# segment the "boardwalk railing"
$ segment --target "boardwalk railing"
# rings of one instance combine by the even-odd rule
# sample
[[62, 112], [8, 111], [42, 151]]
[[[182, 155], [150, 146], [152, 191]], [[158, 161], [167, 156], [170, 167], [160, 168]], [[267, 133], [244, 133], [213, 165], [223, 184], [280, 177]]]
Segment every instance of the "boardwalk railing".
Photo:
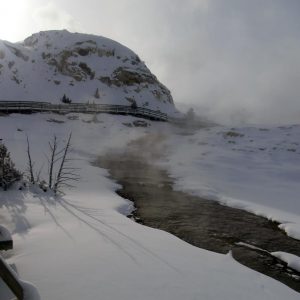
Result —
[[145, 108], [132, 108], [131, 106], [100, 104], [73, 103], [69, 104], [53, 104], [48, 102], [28, 101], [0, 101], [0, 112], [11, 113], [48, 112], [69, 113], [73, 112], [80, 113], [105, 113], [116, 114], [131, 115], [144, 118], [155, 120], [164, 121], [168, 121], [168, 118], [167, 114], [157, 111], [152, 110]]
[[4, 260], [0, 254], [0, 277], [6, 284], [13, 293], [17, 298], [19, 300], [23, 300], [24, 298], [24, 293], [22, 285], [21, 285], [19, 280], [15, 273], [11, 268]]
[[[19, 300], [23, 300], [24, 298], [24, 293], [23, 288], [19, 280], [17, 275], [12, 268], [8, 265], [0, 254], [0, 277], [3, 281], [17, 298]], [[0, 250], [8, 250], [13, 248], [13, 242], [11, 236], [9, 232], [6, 228], [1, 225], [0, 226]]]

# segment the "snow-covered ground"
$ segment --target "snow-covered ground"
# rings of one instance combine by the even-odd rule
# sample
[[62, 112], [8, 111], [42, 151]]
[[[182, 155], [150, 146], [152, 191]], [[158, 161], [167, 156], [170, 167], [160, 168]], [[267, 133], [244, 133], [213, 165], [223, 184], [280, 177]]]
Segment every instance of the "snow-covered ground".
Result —
[[[113, 193], [118, 186], [107, 178], [107, 172], [90, 164], [95, 155], [103, 153], [112, 147], [123, 147], [127, 142], [152, 131], [168, 131], [168, 124], [153, 123], [147, 128], [131, 128], [121, 124], [132, 122], [133, 117], [100, 115], [97, 123], [87, 121], [91, 120], [91, 116], [78, 114], [79, 120], [71, 120], [64, 116], [37, 114], [35, 115], [13, 115], [6, 117], [0, 117], [0, 137], [8, 148], [17, 167], [23, 171], [26, 167], [26, 134], [28, 134], [37, 172], [44, 165], [42, 176], [47, 171], [45, 153], [47, 153], [48, 142], [55, 133], [61, 141], [72, 131], [73, 148], [74, 166], [79, 167], [81, 179], [74, 190], [66, 190], [64, 196], [57, 198], [36, 188], [0, 192], [0, 208], [1, 222], [12, 231], [15, 249], [7, 257], [7, 261], [15, 265], [22, 279], [30, 282], [36, 286], [43, 300], [105, 299], [144, 299], [180, 300], [185, 299], [299, 299], [299, 294], [280, 283], [243, 266], [233, 260], [230, 254], [224, 255], [214, 253], [194, 247], [167, 233], [138, 224], [123, 216], [131, 210], [131, 204]], [[203, 168], [202, 180], [206, 172], [208, 179], [215, 177], [215, 181], [202, 181], [210, 187], [203, 192], [210, 192], [219, 187], [212, 184], [221, 182], [222, 175], [213, 174], [213, 167], [231, 165], [232, 172], [222, 173], [230, 176], [239, 166], [235, 166], [234, 155], [248, 155], [230, 149], [239, 145], [222, 143], [224, 137], [216, 132], [225, 130], [218, 128], [211, 131], [200, 132], [193, 136], [172, 136], [169, 143], [178, 142], [170, 155], [170, 162], [175, 163], [173, 171], [179, 178], [177, 187], [200, 192], [197, 168], [192, 168], [192, 161], [197, 166]], [[294, 159], [287, 159], [282, 162], [280, 156], [276, 161], [291, 167], [289, 174], [295, 179], [297, 171]], [[290, 216], [291, 212], [287, 212], [277, 202], [278, 206], [269, 206]], [[264, 171], [263, 154], [259, 154], [257, 164]], [[284, 184], [292, 186], [293, 182], [284, 174]], [[247, 187], [241, 177], [236, 187]], [[255, 166], [248, 159], [245, 163], [248, 169]], [[260, 187], [261, 192], [266, 190], [272, 179], [268, 179], [264, 189]], [[298, 147], [296, 152], [289, 152], [288, 155], [299, 155]], [[187, 151], [180, 161], [179, 157], [181, 151]], [[256, 131], [259, 138], [265, 132]], [[255, 144], [260, 148], [260, 140], [256, 140]], [[249, 176], [245, 179], [253, 178], [252, 188], [256, 179]], [[210, 141], [208, 145], [200, 145], [206, 141]], [[223, 178], [225, 183], [230, 183], [229, 179]], [[295, 213], [299, 208], [295, 202]], [[201, 156], [205, 160], [196, 161]], [[58, 119], [66, 123], [57, 123]], [[215, 161], [219, 153], [219, 162]], [[184, 176], [190, 179], [184, 182]], [[223, 147], [218, 152], [218, 145]], [[1, 295], [1, 300], [8, 299]], [[262, 137], [261, 142], [267, 143]], [[227, 158], [233, 159], [226, 163]], [[263, 176], [262, 170], [258, 175]]]
[[191, 135], [171, 135], [167, 143], [169, 151], [168, 160], [162, 164], [169, 169], [170, 175], [176, 179], [175, 189], [182, 190], [198, 195], [217, 200], [227, 205], [247, 210], [282, 223], [280, 227], [286, 231], [289, 236], [300, 239], [300, 153], [300, 124], [291, 126], [282, 126], [262, 127], [258, 126], [234, 128], [219, 126], [200, 130]]
[[272, 255], [278, 258], [287, 263], [287, 265], [295, 270], [299, 271], [300, 273], [300, 262], [299, 257], [289, 253], [281, 252], [272, 252]]

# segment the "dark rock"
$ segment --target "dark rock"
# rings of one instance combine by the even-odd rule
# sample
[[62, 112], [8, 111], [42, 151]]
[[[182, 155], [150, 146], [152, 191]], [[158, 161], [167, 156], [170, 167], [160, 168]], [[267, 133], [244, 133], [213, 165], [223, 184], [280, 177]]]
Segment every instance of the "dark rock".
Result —
[[148, 127], [149, 124], [145, 121], [143, 120], [134, 120], [133, 123], [134, 126], [137, 127]]

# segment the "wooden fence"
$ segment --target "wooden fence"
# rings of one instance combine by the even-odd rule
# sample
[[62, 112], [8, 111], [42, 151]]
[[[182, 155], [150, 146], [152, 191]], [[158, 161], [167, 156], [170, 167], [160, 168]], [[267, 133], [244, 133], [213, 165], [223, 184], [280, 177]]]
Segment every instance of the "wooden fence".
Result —
[[131, 106], [100, 104], [75, 103], [67, 104], [53, 104], [48, 102], [28, 101], [0, 101], [0, 112], [5, 113], [26, 113], [41, 112], [74, 113], [105, 113], [125, 115], [131, 115], [148, 119], [162, 121], [168, 121], [168, 117], [167, 114], [157, 111], [152, 110], [145, 108], [132, 108]]
[[19, 300], [23, 300], [24, 298], [24, 293], [22, 285], [21, 286], [20, 282], [15, 273], [11, 268], [4, 260], [0, 254], [0, 276], [2, 279], [10, 289], [17, 298]]
[[[8, 286], [12, 293], [16, 296], [18, 300], [23, 300], [24, 298], [24, 291], [22, 286], [15, 272], [5, 261], [0, 254], [0, 277], [3, 281]], [[0, 250], [8, 250], [13, 248], [13, 243], [10, 234], [6, 228], [0, 225]]]

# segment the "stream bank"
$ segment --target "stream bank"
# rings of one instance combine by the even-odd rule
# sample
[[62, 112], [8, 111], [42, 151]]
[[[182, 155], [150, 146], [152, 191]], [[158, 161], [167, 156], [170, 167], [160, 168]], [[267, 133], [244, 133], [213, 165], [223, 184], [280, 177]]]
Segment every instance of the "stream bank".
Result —
[[135, 220], [147, 226], [164, 230], [197, 247], [224, 254], [232, 250], [232, 255], [237, 261], [246, 266], [271, 277], [287, 285], [300, 293], [300, 273], [290, 268], [282, 261], [270, 254], [272, 252], [281, 251], [291, 253], [300, 256], [300, 241], [291, 238], [278, 228], [278, 224], [269, 220], [242, 210], [222, 205], [212, 200], [190, 195], [179, 191], [174, 191], [172, 187], [173, 181], [165, 170], [160, 169], [154, 162], [164, 154], [161, 141], [165, 138], [160, 135], [148, 135], [129, 144], [125, 150], [117, 152], [112, 151], [104, 156], [98, 158], [93, 164], [109, 170], [111, 178], [122, 186], [117, 192], [121, 196], [134, 202], [136, 209], [132, 215]]

